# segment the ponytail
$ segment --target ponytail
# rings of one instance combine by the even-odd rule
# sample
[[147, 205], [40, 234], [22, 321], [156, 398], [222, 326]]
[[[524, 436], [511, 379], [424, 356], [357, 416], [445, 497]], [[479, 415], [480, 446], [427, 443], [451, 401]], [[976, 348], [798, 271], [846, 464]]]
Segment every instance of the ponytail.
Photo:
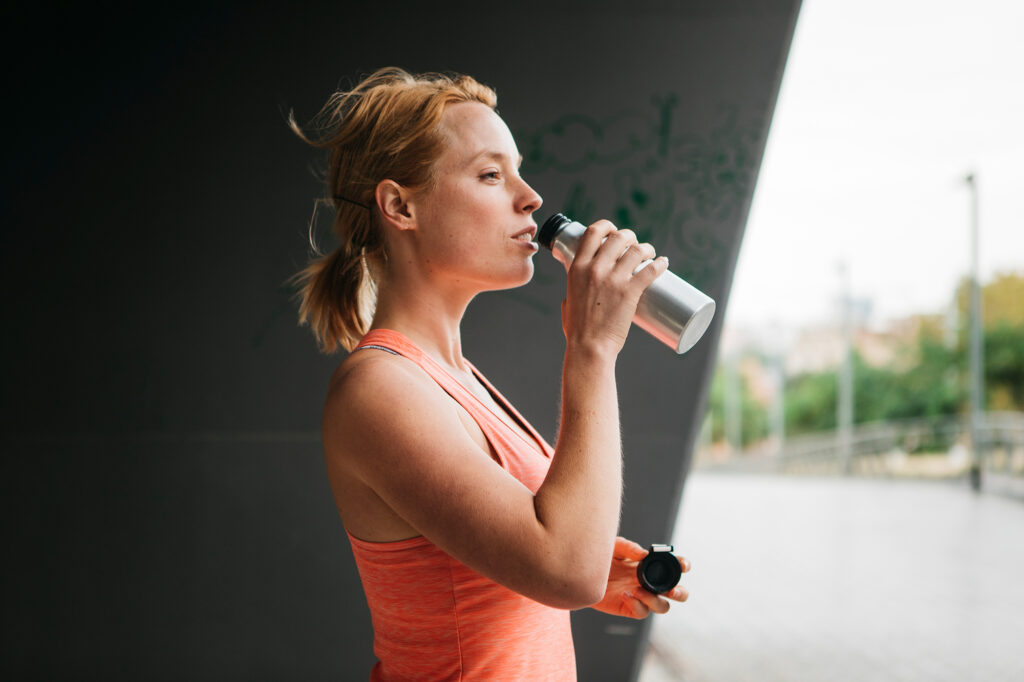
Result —
[[339, 345], [347, 350], [351, 350], [368, 329], [376, 301], [376, 286], [361, 253], [353, 254], [349, 248], [342, 246], [328, 254], [317, 258], [291, 279], [299, 288], [299, 324], [308, 324], [313, 332], [321, 351], [328, 354], [335, 352]]

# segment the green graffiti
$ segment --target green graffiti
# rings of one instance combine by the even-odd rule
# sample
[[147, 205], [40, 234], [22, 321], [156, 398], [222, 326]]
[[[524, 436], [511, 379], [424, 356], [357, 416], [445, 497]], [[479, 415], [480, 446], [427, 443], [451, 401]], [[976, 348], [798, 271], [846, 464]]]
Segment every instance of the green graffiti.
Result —
[[603, 175], [613, 189], [611, 197], [593, 196], [582, 182], [573, 183], [559, 209], [585, 224], [606, 215], [620, 226], [633, 228], [640, 239], [665, 249], [671, 246], [682, 255], [673, 255], [673, 270], [704, 291], [718, 284], [727, 261], [736, 215], [752, 192], [763, 129], [759, 120], [741, 122], [737, 105], [719, 106], [715, 125], [705, 134], [678, 132], [676, 117], [681, 97], [674, 93], [652, 95], [647, 110], [624, 110], [601, 119], [581, 114], [568, 114], [532, 131], [517, 131], [516, 137], [527, 142], [523, 173], [529, 175], [545, 173]]
[[565, 200], [562, 202], [562, 210], [566, 215], [573, 216], [573, 219], [578, 221], [584, 224], [588, 224], [598, 219], [596, 213], [596, 206], [593, 200], [588, 197], [583, 183], [576, 183], [570, 187]]
[[617, 164], [626, 160], [640, 150], [647, 148], [656, 141], [656, 131], [651, 129], [642, 112], [624, 111], [612, 115], [600, 121], [590, 116], [582, 114], [569, 114], [561, 117], [551, 124], [532, 131], [517, 131], [516, 136], [524, 158], [522, 166], [523, 173], [532, 175], [548, 171], [564, 173], [577, 173], [595, 164], [602, 165]]

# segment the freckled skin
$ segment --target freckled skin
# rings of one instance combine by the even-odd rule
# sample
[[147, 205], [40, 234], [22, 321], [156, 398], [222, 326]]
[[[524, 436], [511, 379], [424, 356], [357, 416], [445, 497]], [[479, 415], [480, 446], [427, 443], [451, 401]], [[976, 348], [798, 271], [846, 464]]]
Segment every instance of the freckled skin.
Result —
[[[627, 335], [640, 295], [668, 265], [661, 259], [634, 275], [638, 263], [655, 256], [652, 248], [605, 220], [589, 228], [570, 267], [561, 323], [566, 337], [559, 436], [547, 475], [535, 494], [494, 463], [478, 426], [459, 412], [431, 379], [384, 353], [358, 352], [347, 357], [332, 380], [324, 416], [324, 443], [332, 489], [347, 530], [357, 537], [379, 543], [423, 535], [449, 555], [491, 579], [538, 602], [565, 609], [587, 606], [636, 618], [667, 609], [667, 600], [639, 590], [633, 562], [632, 582], [608, 581], [627, 575], [635, 554], [616, 537], [622, 495], [620, 438], [615, 362]], [[449, 142], [436, 164], [436, 185], [415, 192], [383, 180], [374, 196], [383, 222], [391, 267], [381, 282], [372, 328], [398, 331], [469, 386], [474, 382], [461, 353], [460, 321], [470, 301], [481, 292], [519, 286], [532, 279], [536, 244], [518, 237], [535, 234], [534, 214], [543, 200], [518, 173], [520, 155], [508, 127], [490, 108], [478, 103], [460, 103], [446, 108], [441, 125]]]

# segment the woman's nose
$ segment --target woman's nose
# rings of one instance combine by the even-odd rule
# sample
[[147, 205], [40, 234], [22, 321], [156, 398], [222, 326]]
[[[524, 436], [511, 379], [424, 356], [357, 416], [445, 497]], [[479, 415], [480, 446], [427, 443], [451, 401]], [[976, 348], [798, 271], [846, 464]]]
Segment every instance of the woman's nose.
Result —
[[536, 211], [541, 207], [543, 200], [541, 196], [527, 183], [523, 179], [523, 192], [520, 201], [521, 210], [525, 213], [531, 213]]

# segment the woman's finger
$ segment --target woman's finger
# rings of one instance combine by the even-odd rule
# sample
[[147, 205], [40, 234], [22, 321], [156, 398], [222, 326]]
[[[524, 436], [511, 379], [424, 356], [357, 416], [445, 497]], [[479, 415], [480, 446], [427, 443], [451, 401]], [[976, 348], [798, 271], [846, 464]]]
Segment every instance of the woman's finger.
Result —
[[616, 271], [627, 277], [634, 275], [638, 268], [646, 261], [650, 261], [654, 259], [656, 255], [655, 249], [649, 243], [638, 243], [630, 246], [621, 256], [615, 267]]
[[644, 602], [633, 592], [626, 592], [625, 594], [630, 609], [632, 613], [632, 617], [639, 619], [644, 619], [649, 615], [650, 610]]
[[574, 264], [578, 263], [583, 264], [587, 263], [594, 258], [595, 254], [603, 244], [606, 237], [616, 232], [616, 227], [609, 220], [599, 220], [589, 226], [580, 239], [577, 245], [576, 253], [572, 262]]
[[656, 279], [668, 269], [668, 259], [664, 256], [660, 256], [652, 260], [650, 264], [635, 272], [631, 280], [644, 289], [651, 285]]
[[641, 601], [648, 610], [655, 613], [662, 614], [668, 612], [670, 605], [668, 601], [655, 594], [651, 593], [644, 589], [638, 589], [633, 594], [635, 599]]
[[680, 602], [684, 602], [689, 598], [689, 593], [687, 589], [681, 585], [678, 585], [663, 596], [669, 599]]
[[637, 238], [631, 229], [618, 229], [609, 233], [594, 254], [593, 259], [594, 264], [612, 271], [625, 254], [637, 244]]
[[640, 561], [648, 554], [647, 550], [637, 543], [622, 537], [616, 537], [613, 553], [614, 559]]

